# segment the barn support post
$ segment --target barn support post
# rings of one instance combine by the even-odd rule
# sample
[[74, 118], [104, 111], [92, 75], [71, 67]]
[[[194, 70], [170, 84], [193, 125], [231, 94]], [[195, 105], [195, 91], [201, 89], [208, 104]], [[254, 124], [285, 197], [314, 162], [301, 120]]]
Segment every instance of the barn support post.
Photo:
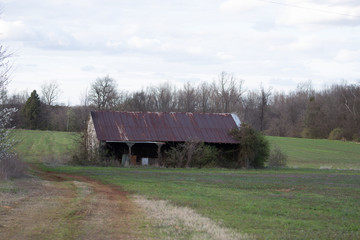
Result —
[[126, 143], [129, 149], [128, 154], [128, 160], [126, 164], [124, 165], [127, 166], [131, 164], [132, 149], [132, 146], [136, 143], [132, 142], [128, 142]]
[[161, 161], [162, 156], [161, 151], [161, 147], [166, 143], [162, 143], [158, 142], [157, 144], [156, 142], [157, 148], [157, 160], [158, 158], [156, 166], [157, 165], [159, 165]]

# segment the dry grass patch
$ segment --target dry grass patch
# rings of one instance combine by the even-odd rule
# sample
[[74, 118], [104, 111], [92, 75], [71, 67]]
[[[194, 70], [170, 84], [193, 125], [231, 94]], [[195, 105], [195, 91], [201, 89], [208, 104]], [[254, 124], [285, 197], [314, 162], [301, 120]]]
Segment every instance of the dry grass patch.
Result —
[[96, 182], [90, 181], [92, 182], [77, 182], [78, 185], [81, 184], [88, 187], [92, 193], [87, 198], [82, 201], [82, 205], [86, 208], [86, 217], [82, 219], [80, 228], [81, 234], [78, 239], [104, 240], [107, 239], [111, 240], [116, 239], [151, 239], [149, 231], [144, 231], [140, 227], [146, 228], [146, 223], [141, 213], [128, 198], [126, 194], [113, 188], [113, 187], [104, 185]]
[[134, 201], [140, 206], [144, 208], [149, 217], [157, 221], [157, 227], [169, 237], [164, 239], [197, 239], [195, 240], [204, 239], [224, 240], [247, 239], [253, 239], [249, 235], [237, 233], [216, 223], [208, 218], [202, 216], [191, 209], [186, 207], [179, 207], [171, 205], [169, 202], [162, 200], [150, 200], [140, 196], [135, 196]]
[[1, 192], [1, 204], [7, 204], [8, 208], [2, 210], [0, 220], [1, 229], [0, 234], [0, 239], [74, 239], [76, 230], [66, 219], [63, 211], [72, 207], [72, 199], [74, 195], [73, 189], [60, 183], [55, 184], [33, 178], [27, 179], [17, 180], [9, 183], [13, 184], [12, 188], [14, 192], [7, 193]]

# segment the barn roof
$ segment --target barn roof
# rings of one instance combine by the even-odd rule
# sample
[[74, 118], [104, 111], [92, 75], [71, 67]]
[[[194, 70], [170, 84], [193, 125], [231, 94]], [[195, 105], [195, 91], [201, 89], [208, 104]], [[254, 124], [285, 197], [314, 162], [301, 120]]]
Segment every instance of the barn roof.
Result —
[[91, 114], [97, 136], [100, 141], [114, 141], [125, 142], [129, 141], [140, 142], [183, 142], [192, 139], [197, 139], [209, 143], [229, 143], [231, 144], [238, 143], [228, 135], [229, 130], [240, 125], [240, 121], [235, 114], [213, 114], [191, 113], [185, 113], [145, 112], [127, 112], [105, 111], [92, 111]]

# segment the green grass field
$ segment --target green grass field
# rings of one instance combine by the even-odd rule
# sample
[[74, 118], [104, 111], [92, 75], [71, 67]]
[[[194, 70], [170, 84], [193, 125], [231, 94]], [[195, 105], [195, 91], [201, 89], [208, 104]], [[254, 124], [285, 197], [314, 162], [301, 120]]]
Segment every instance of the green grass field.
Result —
[[208, 217], [238, 232], [253, 235], [258, 239], [360, 239], [360, 175], [359, 171], [341, 170], [312, 170], [308, 169], [254, 170], [195, 169], [169, 169], [135, 168], [74, 167], [64, 166], [53, 168], [45, 168], [50, 171], [64, 172], [76, 175], [85, 175], [108, 184], [117, 185], [131, 193], [144, 195], [153, 199], [166, 199], [179, 206], [187, 206]]
[[[270, 142], [272, 146], [277, 145], [288, 155], [288, 166], [302, 168], [321, 168], [360, 169], [360, 144], [352, 142], [333, 141], [327, 140], [295, 138], [273, 137], [266, 137]], [[53, 157], [61, 157], [65, 155], [71, 155], [76, 146], [76, 142], [79, 138], [79, 134], [62, 132], [46, 131], [14, 130], [14, 138], [20, 142], [15, 149], [24, 160], [31, 162], [37, 162], [42, 160], [42, 158]]]
[[18, 130], [13, 130], [12, 137], [17, 143], [15, 147], [15, 150], [20, 156], [23, 159], [27, 162], [40, 162], [47, 158], [58, 158], [71, 157], [76, 146], [76, 142], [79, 138], [79, 134], [75, 133], [64, 132], [48, 131], [44, 131]]
[[[360, 239], [360, 171], [344, 169], [360, 169], [360, 145], [349, 142], [273, 137], [267, 137], [272, 145], [277, 145], [289, 155], [288, 169], [241, 170], [213, 169], [174, 169], [152, 168], [130, 168], [55, 166], [40, 164], [47, 171], [64, 172], [76, 175], [85, 175], [108, 184], [113, 184], [131, 193], [138, 194], [154, 199], [165, 199], [178, 206], [187, 206], [208, 217], [240, 233], [247, 233], [254, 236], [258, 239]], [[26, 131], [20, 130], [15, 135], [21, 140], [16, 149], [28, 162], [41, 162], [44, 156], [52, 156], [61, 157], [65, 154], [69, 154], [74, 147], [74, 134], [54, 132]]]
[[267, 137], [271, 144], [279, 146], [289, 157], [288, 162], [288, 167], [311, 168], [330, 168], [353, 169], [360, 169], [360, 143], [339, 141], [320, 139], [288, 138], [282, 137]]

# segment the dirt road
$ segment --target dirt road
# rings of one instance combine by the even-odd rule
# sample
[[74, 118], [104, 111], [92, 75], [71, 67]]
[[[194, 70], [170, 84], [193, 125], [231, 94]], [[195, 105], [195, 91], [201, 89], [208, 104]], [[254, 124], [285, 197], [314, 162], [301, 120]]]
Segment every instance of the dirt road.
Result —
[[0, 239], [114, 239], [152, 239], [152, 233], [149, 222], [145, 219], [144, 214], [128, 197], [126, 192], [122, 191], [115, 187], [101, 184], [88, 178], [50, 173], [40, 173], [41, 179], [33, 177], [14, 181], [15, 187], [15, 192], [0, 195]]
[[12, 185], [6, 190], [6, 186], [0, 184], [0, 239], [13, 239], [17, 240], [36, 239], [62, 240], [77, 239], [95, 240], [118, 239], [202, 239], [217, 239], [221, 240], [240, 239], [253, 239], [249, 236], [241, 235], [214, 222], [208, 218], [202, 216], [191, 209], [184, 207], [173, 206], [168, 201], [147, 199], [141, 196], [132, 196], [118, 187], [103, 184], [86, 177], [40, 171], [35, 169], [35, 176], [7, 182]]

